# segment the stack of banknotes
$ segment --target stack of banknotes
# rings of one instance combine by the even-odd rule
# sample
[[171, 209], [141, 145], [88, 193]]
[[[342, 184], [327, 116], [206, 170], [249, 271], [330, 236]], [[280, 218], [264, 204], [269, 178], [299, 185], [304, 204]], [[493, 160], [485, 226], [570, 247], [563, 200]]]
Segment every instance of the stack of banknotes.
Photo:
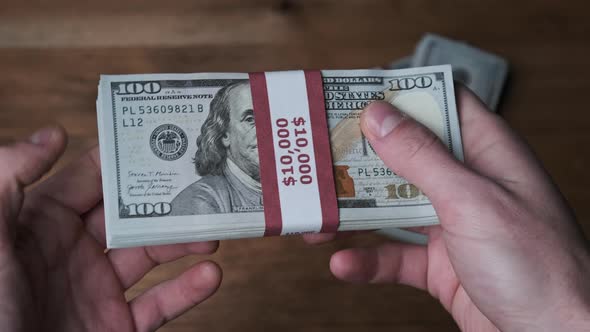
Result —
[[[97, 105], [107, 241], [108, 248], [265, 236], [265, 225], [256, 131], [249, 77], [247, 73], [196, 73], [179, 74], [103, 75], [99, 83]], [[403, 112], [430, 128], [459, 160], [463, 159], [462, 148], [451, 67], [447, 65], [395, 70], [321, 70], [323, 90], [339, 216], [338, 231], [359, 230], [373, 230], [391, 227], [406, 227], [430, 225], [439, 223], [435, 211], [422, 191], [385, 166], [361, 132], [359, 124], [360, 111], [371, 101], [382, 100], [392, 103]]]

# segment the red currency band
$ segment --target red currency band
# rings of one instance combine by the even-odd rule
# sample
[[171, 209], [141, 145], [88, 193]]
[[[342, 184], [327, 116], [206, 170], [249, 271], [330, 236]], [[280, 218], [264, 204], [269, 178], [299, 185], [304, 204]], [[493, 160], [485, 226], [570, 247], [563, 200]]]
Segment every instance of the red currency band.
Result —
[[[317, 71], [300, 72], [280, 73], [280, 83], [271, 87], [277, 91], [282, 89], [282, 93], [273, 93], [273, 101], [269, 101], [270, 97], [267, 77], [266, 73], [253, 73], [249, 74], [254, 109], [260, 166], [260, 177], [263, 190], [263, 198], [265, 222], [265, 236], [277, 235], [293, 232], [336, 232], [339, 225], [339, 217], [332, 162], [328, 127], [325, 106], [321, 73]], [[299, 202], [288, 201], [287, 196], [282, 197], [281, 193], [288, 195], [294, 194], [291, 190], [279, 183], [279, 172], [277, 168], [277, 156], [284, 157], [284, 150], [276, 151], [277, 145], [275, 140], [282, 140], [272, 131], [277, 129], [272, 123], [285, 114], [292, 116], [294, 112], [308, 119], [311, 133], [309, 137], [312, 142], [316, 182], [307, 187], [313, 198], [319, 196], [319, 201], [311, 201], [316, 209], [310, 209], [311, 213], [300, 213], [301, 207], [298, 212], [290, 203], [299, 204]], [[283, 104], [286, 109], [277, 106], [283, 98], [281, 96], [293, 98], [293, 104]], [[307, 216], [311, 220], [302, 220], [301, 225], [297, 222], [293, 222], [293, 214]], [[308, 99], [306, 103], [291, 94], [295, 89], [302, 96], [306, 95]], [[268, 73], [274, 79], [270, 82], [277, 82], [277, 73]], [[284, 217], [289, 220], [288, 227], [284, 226]], [[291, 89], [291, 78], [295, 81]], [[281, 201], [289, 206], [282, 207]], [[288, 74], [293, 75], [284, 81]], [[289, 89], [285, 95], [286, 85]], [[300, 105], [301, 110], [297, 107], [292, 105]], [[275, 108], [271, 110], [272, 104]]]

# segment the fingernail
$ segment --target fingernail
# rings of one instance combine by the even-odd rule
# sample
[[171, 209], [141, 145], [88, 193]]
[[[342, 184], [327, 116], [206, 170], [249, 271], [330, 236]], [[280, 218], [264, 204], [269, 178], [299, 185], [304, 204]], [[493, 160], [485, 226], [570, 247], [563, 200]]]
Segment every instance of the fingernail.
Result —
[[51, 142], [52, 139], [55, 133], [55, 128], [53, 127], [48, 127], [41, 129], [34, 133], [30, 138], [30, 142], [37, 145], [46, 145]]
[[218, 266], [214, 263], [210, 261], [206, 261], [199, 263], [198, 278], [195, 280], [198, 285], [202, 285], [205, 284], [209, 286], [218, 284], [221, 276], [221, 272]]
[[403, 114], [390, 104], [386, 102], [377, 101], [370, 104], [366, 107], [362, 115], [362, 120], [365, 124], [365, 128], [370, 132], [370, 134], [376, 138], [381, 138], [386, 136], [403, 120]]

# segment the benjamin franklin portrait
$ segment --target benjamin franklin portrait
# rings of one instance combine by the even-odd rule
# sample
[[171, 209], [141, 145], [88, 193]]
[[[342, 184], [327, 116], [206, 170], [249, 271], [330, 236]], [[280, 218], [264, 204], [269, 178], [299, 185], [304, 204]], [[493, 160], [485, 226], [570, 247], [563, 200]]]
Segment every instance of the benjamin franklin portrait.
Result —
[[196, 172], [202, 177], [186, 188], [176, 196], [172, 202], [171, 215], [183, 215], [262, 211], [262, 191], [260, 183], [258, 150], [251, 93], [248, 81], [245, 81], [228, 85], [218, 91], [211, 102], [209, 114], [202, 126], [200, 135], [197, 139], [197, 150], [194, 160]]

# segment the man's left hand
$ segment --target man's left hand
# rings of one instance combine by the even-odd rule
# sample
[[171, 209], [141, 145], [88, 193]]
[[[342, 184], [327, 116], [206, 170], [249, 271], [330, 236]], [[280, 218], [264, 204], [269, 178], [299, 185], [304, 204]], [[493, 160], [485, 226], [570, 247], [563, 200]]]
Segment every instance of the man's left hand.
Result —
[[124, 292], [157, 265], [192, 254], [209, 254], [217, 250], [218, 242], [208, 242], [177, 245], [110, 250], [105, 252], [105, 233], [98, 148], [93, 149], [83, 157], [25, 193], [25, 187], [40, 179], [54, 164], [66, 147], [66, 136], [62, 128], [54, 127], [39, 131], [27, 141], [0, 148], [0, 295], [0, 326], [7, 331], [152, 331], [209, 297], [215, 292], [221, 281], [221, 270], [215, 263], [208, 261], [197, 263], [174, 279], [162, 282], [127, 302]]

